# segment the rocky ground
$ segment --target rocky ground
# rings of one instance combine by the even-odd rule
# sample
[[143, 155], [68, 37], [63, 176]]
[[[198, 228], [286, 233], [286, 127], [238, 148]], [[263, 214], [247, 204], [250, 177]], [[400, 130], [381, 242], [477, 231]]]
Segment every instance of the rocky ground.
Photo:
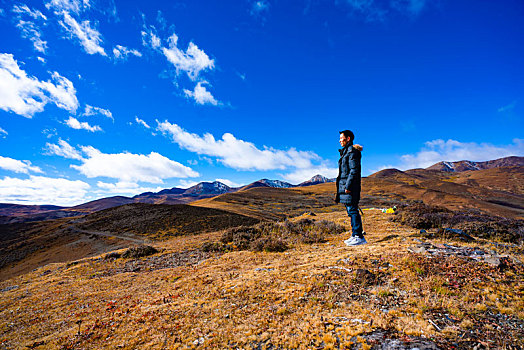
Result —
[[[342, 240], [349, 238], [348, 233], [327, 235], [324, 243], [294, 243], [283, 252], [260, 252], [248, 250], [204, 251], [200, 248], [207, 243], [220, 240], [223, 234], [219, 232], [180, 237], [152, 245], [159, 251], [151, 255], [124, 254], [124, 250], [74, 262], [51, 264], [0, 283], [0, 349], [96, 349], [103, 348], [126, 349], [216, 348], [261, 349], [483, 349], [491, 348], [518, 349], [524, 347], [524, 271], [522, 246], [480, 239], [470, 242], [448, 241], [390, 221], [391, 215], [377, 210], [365, 210], [364, 221], [369, 245], [346, 247]], [[310, 220], [326, 220], [348, 227], [349, 221], [344, 212], [306, 214]]]

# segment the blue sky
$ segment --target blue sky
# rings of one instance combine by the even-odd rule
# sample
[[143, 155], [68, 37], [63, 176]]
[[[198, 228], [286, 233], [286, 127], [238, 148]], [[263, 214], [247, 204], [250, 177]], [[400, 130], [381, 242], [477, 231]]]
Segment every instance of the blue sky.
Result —
[[524, 156], [524, 3], [519, 0], [494, 1], [406, 0], [305, 0], [174, 1], [62, 0], [0, 1], [0, 203], [73, 205], [105, 196], [128, 195], [174, 187], [188, 187], [197, 182], [217, 180], [235, 186], [266, 178], [298, 183], [318, 173], [334, 178], [337, 171], [338, 130], [351, 129], [357, 134], [355, 142], [363, 145], [363, 175], [388, 167], [403, 169], [425, 167], [442, 160], [487, 160], [512, 155]]

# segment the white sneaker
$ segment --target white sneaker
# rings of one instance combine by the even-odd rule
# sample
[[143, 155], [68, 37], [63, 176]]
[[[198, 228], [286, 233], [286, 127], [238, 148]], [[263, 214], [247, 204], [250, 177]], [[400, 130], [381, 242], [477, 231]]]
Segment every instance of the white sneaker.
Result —
[[351, 236], [351, 237], [343, 242], [347, 245], [352, 245], [352, 242], [355, 240], [356, 236]]
[[345, 240], [346, 245], [351, 246], [353, 246], [365, 244], [367, 243], [366, 239], [364, 237], [360, 237], [354, 236], [356, 237], [352, 237], [349, 241], [348, 239], [349, 243], [348, 241], [347, 244]]

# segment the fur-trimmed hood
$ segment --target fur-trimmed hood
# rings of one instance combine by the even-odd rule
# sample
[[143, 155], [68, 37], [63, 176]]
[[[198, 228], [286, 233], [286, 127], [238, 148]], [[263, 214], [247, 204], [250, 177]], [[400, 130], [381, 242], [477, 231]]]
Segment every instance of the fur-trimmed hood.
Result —
[[363, 146], [362, 146], [358, 144], [354, 144], [353, 147], [354, 148], [359, 151], [361, 152], [363, 150]]

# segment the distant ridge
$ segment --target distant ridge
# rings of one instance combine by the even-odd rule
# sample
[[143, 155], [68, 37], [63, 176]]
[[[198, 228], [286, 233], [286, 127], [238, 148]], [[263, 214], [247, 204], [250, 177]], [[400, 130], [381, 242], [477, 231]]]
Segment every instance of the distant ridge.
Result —
[[310, 186], [322, 183], [333, 182], [337, 179], [330, 179], [326, 177], [319, 174], [317, 174], [310, 179], [303, 182], [298, 185], [299, 186]]
[[431, 166], [426, 168], [426, 170], [435, 170], [449, 172], [460, 172], [474, 170], [492, 169], [493, 168], [515, 166], [524, 166], [524, 157], [515, 156], [511, 156], [498, 159], [481, 162], [477, 162], [465, 160], [453, 162], [442, 161]]
[[232, 188], [218, 181], [212, 182], [202, 182], [189, 188], [182, 193], [183, 196], [188, 196], [217, 195], [225, 193], [232, 191]]
[[11, 215], [27, 215], [40, 213], [49, 211], [63, 209], [67, 207], [51, 205], [25, 205], [5, 203], [0, 203], [0, 215], [4, 215], [8, 216]]
[[278, 180], [274, 180], [262, 179], [260, 180], [259, 180], [244, 186], [237, 189], [239, 191], [247, 190], [253, 188], [262, 187], [283, 188], [288, 188], [295, 187], [295, 185], [282, 181]]

